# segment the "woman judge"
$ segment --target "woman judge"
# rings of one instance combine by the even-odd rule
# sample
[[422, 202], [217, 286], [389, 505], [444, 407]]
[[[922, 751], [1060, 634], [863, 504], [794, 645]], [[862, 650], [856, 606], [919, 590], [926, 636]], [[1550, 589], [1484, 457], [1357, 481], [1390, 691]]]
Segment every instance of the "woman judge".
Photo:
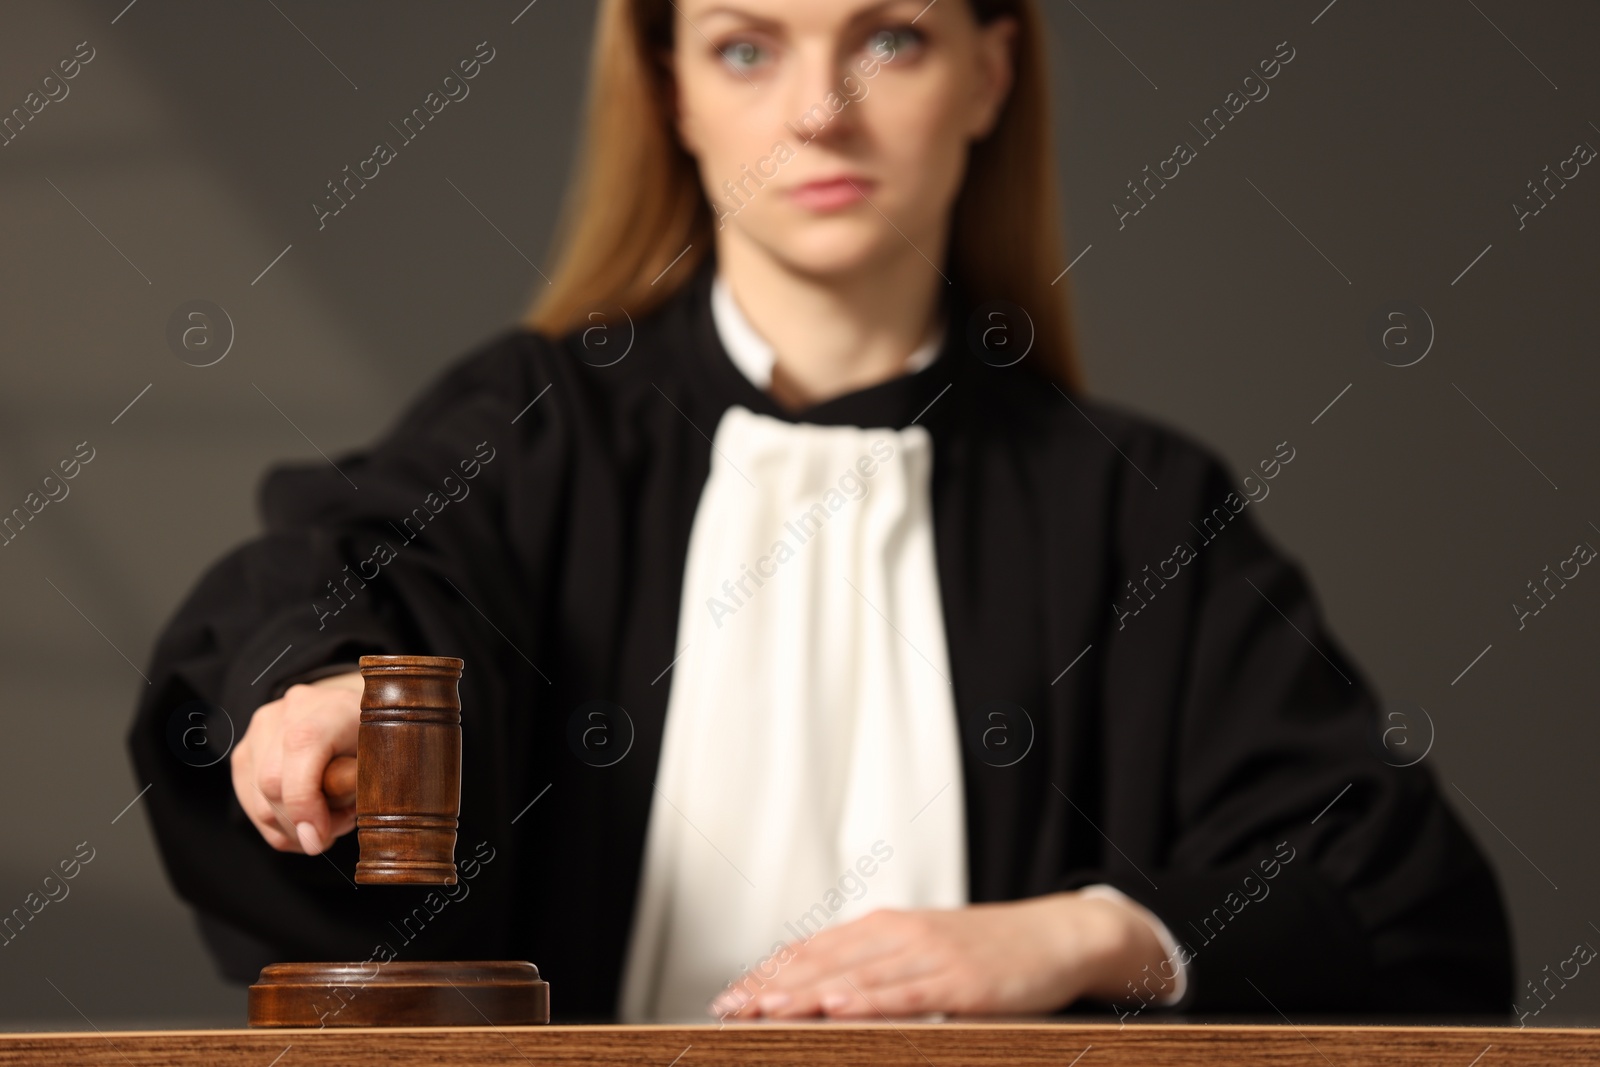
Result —
[[[226, 971], [244, 980], [273, 958], [533, 958], [557, 991], [557, 1015], [627, 1018], [1052, 1012], [1080, 1001], [1130, 1011], [1502, 1011], [1511, 996], [1508, 933], [1493, 875], [1423, 769], [1380, 758], [1373, 693], [1322, 625], [1304, 576], [1245, 511], [1253, 490], [1192, 439], [1084, 396], [1064, 302], [1040, 17], [1034, 0], [602, 0], [584, 159], [572, 188], [558, 266], [529, 320], [452, 366], [380, 442], [337, 463], [278, 467], [262, 491], [266, 532], [209, 570], [161, 638], [131, 741], [167, 866]], [[329, 809], [318, 784], [330, 759], [355, 750], [361, 653], [447, 654], [465, 659], [463, 846], [475, 848], [471, 875], [449, 893], [351, 893], [353, 812]], [[168, 722], [190, 707], [226, 709], [243, 735], [218, 766], [190, 767], [167, 744]], [[1285, 441], [1256, 478], [1294, 459]]]

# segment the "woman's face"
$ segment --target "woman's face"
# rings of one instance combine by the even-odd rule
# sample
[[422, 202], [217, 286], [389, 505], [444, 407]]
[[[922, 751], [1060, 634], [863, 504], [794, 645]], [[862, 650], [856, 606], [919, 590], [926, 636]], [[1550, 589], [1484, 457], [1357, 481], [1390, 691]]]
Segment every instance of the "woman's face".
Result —
[[745, 241], [801, 273], [824, 276], [852, 273], [909, 254], [943, 264], [951, 211], [964, 177], [969, 145], [992, 130], [1011, 84], [1011, 18], [980, 26], [966, 0], [677, 0], [674, 60], [680, 137], [695, 159], [719, 225], [719, 241]]

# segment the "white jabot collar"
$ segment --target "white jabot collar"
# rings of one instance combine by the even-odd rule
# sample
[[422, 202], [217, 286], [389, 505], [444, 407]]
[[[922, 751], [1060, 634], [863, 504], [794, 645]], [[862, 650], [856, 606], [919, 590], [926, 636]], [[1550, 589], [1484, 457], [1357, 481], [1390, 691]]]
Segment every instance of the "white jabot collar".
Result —
[[[719, 338], [731, 359], [748, 380], [764, 391], [770, 388], [776, 356], [772, 346], [760, 335], [746, 317], [719, 272], [713, 279], [711, 296], [712, 313]], [[942, 324], [935, 336], [909, 356], [906, 363], [908, 373], [915, 373], [932, 364], [937, 357], [945, 339], [945, 328]]]
[[761, 992], [788, 945], [881, 908], [957, 908], [968, 904], [965, 782], [934, 543], [931, 484], [936, 445], [924, 425], [900, 430], [786, 421], [732, 404], [713, 433], [710, 470], [696, 510], [685, 559], [678, 628], [665, 717], [619, 1006], [624, 1022], [706, 1021], [707, 1005], [732, 982], [745, 996]]

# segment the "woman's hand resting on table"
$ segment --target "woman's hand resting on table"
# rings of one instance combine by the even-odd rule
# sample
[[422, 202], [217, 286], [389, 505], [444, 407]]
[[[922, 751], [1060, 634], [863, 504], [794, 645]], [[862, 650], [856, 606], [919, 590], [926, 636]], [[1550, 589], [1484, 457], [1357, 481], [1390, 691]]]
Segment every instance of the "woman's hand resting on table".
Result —
[[363, 679], [355, 671], [288, 688], [283, 697], [259, 707], [231, 754], [232, 781], [240, 805], [267, 842], [280, 851], [317, 854], [355, 826], [355, 807], [330, 811], [322, 789], [324, 770], [337, 755], [356, 756]]
[[1128, 998], [1127, 982], [1142, 980], [1146, 965], [1159, 983], [1165, 955], [1153, 929], [1137, 912], [1116, 900], [1067, 892], [1013, 902], [977, 904], [958, 909], [880, 910], [790, 944], [733, 983], [710, 1004], [710, 1013], [723, 1018], [828, 1016], [866, 1018], [936, 1012], [959, 1014], [1028, 1014], [1052, 1012], [1082, 997], [1111, 1003]]

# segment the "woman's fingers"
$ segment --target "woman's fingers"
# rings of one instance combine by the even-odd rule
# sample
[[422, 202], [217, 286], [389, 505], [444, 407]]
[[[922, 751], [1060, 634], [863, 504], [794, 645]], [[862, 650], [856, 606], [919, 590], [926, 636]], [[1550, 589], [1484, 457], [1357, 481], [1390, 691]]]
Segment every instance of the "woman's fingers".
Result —
[[961, 992], [957, 983], [960, 977], [941, 973], [909, 981], [869, 987], [856, 983], [850, 983], [824, 991], [818, 1001], [820, 1012], [832, 1018], [862, 1018], [899, 1017], [936, 1012], [960, 1011]]
[[260, 707], [231, 755], [232, 780], [240, 805], [267, 842], [277, 850], [318, 854], [332, 842], [354, 828], [354, 809], [330, 811], [322, 787], [323, 772], [335, 755], [354, 755], [359, 727], [359, 691], [339, 678], [326, 685], [292, 685], [283, 697]]
[[325, 692], [310, 691], [310, 687], [295, 686], [285, 696], [285, 723], [282, 735], [281, 794], [282, 818], [292, 826], [304, 852], [314, 855], [320, 853], [330, 841], [331, 819], [322, 786], [323, 773], [334, 754], [334, 716]]
[[947, 1009], [925, 1007], [907, 1008], [905, 991], [888, 1001], [880, 999], [880, 992], [893, 989], [912, 992], [910, 1002], [915, 1003], [915, 990], [925, 989], [948, 969], [940, 954], [919, 951], [909, 946], [904, 949], [878, 957], [862, 965], [840, 968], [813, 980], [763, 992], [755, 998], [755, 1005], [763, 1015], [784, 1018], [804, 1017], [813, 1015], [876, 1014], [875, 1004], [886, 1014]]
[[271, 801], [261, 789], [262, 737], [270, 731], [258, 712], [249, 729], [230, 754], [230, 769], [236, 796], [242, 809], [263, 837], [272, 847], [281, 851], [298, 851], [298, 844], [290, 833], [286, 832]]
[[926, 950], [933, 933], [926, 916], [921, 913], [881, 910], [859, 919], [826, 929], [804, 942], [792, 943], [738, 979], [712, 1002], [711, 1013], [728, 1019], [762, 1015], [797, 1017], [823, 1012], [822, 998], [829, 990], [837, 990], [846, 980], [873, 985], [908, 980], [933, 968], [936, 958], [927, 951], [911, 951], [919, 946]]
[[261, 707], [252, 720], [250, 731], [255, 731], [259, 722], [259, 734], [255, 748], [255, 773], [253, 802], [258, 809], [264, 806], [263, 820], [277, 829], [279, 838], [286, 838], [289, 844], [285, 851], [302, 851], [294, 822], [285, 811], [283, 804], [284, 762], [283, 736], [286, 723], [287, 704], [284, 698]]

